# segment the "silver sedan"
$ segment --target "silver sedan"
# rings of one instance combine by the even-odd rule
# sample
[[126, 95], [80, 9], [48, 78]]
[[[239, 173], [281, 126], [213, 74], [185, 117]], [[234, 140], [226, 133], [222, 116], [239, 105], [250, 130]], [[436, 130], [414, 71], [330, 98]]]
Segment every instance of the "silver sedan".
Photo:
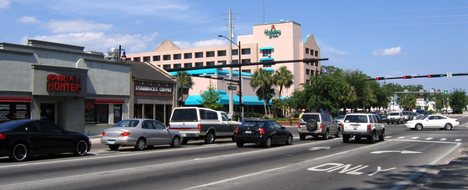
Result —
[[181, 137], [180, 133], [176, 131], [169, 130], [165, 125], [160, 122], [156, 120], [146, 119], [130, 119], [126, 120], [123, 120], [119, 122], [112, 127], [107, 129], [102, 132], [101, 143], [109, 146], [110, 150], [117, 150], [121, 146], [134, 146], [136, 150], [142, 150], [149, 146], [165, 144], [170, 144], [171, 147], [177, 147], [180, 145]]

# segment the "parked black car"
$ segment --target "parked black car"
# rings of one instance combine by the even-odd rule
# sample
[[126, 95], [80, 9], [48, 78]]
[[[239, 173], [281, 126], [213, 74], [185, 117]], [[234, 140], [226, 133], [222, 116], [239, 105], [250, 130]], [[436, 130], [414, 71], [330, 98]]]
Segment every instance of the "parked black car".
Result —
[[0, 124], [0, 156], [9, 156], [10, 160], [15, 161], [23, 161], [34, 155], [43, 155], [65, 153], [73, 153], [78, 156], [83, 156], [87, 154], [91, 147], [89, 139], [87, 136], [77, 132], [66, 131], [53, 123], [41, 120], [15, 120]]
[[235, 129], [234, 140], [238, 147], [243, 147], [245, 143], [254, 143], [258, 145], [262, 145], [264, 147], [269, 148], [273, 144], [280, 144], [280, 143], [288, 145], [292, 144], [293, 138], [292, 134], [287, 130], [275, 121], [262, 119], [245, 119], [239, 127]]

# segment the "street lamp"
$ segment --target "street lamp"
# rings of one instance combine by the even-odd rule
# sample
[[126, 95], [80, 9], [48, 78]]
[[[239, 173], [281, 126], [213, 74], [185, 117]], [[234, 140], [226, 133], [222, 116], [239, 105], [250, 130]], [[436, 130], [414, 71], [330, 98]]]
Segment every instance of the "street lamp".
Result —
[[[242, 65], [241, 53], [242, 49], [241, 48], [241, 43], [239, 40], [238, 44], [237, 44], [227, 37], [223, 35], [218, 35], [218, 37], [222, 37], [229, 41], [230, 43], [238, 47], [238, 74], [239, 92], [239, 104], [241, 112], [240, 120], [241, 118], [241, 121], [244, 116], [244, 109], [242, 97], [242, 76], [241, 63]], [[229, 52], [230, 58], [232, 60], [232, 49], [231, 47], [230, 49], [231, 52]], [[230, 76], [232, 80], [232, 66], [231, 68]], [[232, 65], [232, 61], [231, 62]], [[232, 98], [231, 96], [230, 98]]]
[[127, 57], [126, 56], [125, 49], [123, 49], [122, 50], [121, 45], [119, 45], [118, 56], [118, 60], [121, 61], [126, 61]]

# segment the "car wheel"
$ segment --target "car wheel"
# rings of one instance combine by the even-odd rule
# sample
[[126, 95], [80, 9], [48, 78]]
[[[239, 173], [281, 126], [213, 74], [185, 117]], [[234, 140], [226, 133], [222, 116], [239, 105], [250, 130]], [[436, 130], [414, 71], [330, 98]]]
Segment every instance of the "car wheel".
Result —
[[350, 136], [348, 135], [342, 135], [343, 143], [348, 143], [350, 138]]
[[375, 143], [376, 139], [375, 135], [376, 135], [374, 131], [370, 136], [368, 136], [369, 143]]
[[10, 160], [17, 162], [23, 161], [27, 159], [29, 156], [29, 150], [26, 144], [21, 143], [17, 143], [19, 144], [16, 144], [11, 148], [9, 156]]
[[322, 137], [323, 140], [328, 140], [329, 138], [329, 130], [327, 129], [325, 133]]
[[305, 140], [305, 139], [307, 135], [305, 134], [299, 134], [300, 136], [300, 140]]
[[240, 142], [236, 142], [237, 147], [243, 147], [244, 145], [244, 143]]
[[145, 149], [146, 147], [146, 141], [142, 138], [138, 139], [138, 140], [134, 148], [136, 149], [134, 150], [140, 151]]
[[423, 129], [423, 125], [418, 123], [418, 124], [415, 125], [415, 130], [418, 130], [419, 131]]
[[209, 144], [214, 143], [215, 139], [214, 133], [212, 132], [208, 132], [208, 134], [206, 134], [205, 139], [205, 144]]
[[380, 141], [384, 141], [385, 139], [385, 130], [384, 130], [381, 132], [383, 133], [378, 136], [379, 140]]
[[285, 143], [287, 145], [291, 145], [293, 140], [293, 137], [290, 135], [289, 135]]
[[271, 137], [267, 137], [267, 138], [264, 143], [263, 146], [266, 148], [270, 148], [272, 144]]
[[88, 143], [85, 141], [84, 140], [80, 140], [76, 145], [75, 151], [74, 154], [78, 156], [83, 156], [87, 154], [88, 152]]
[[113, 151], [117, 151], [119, 149], [119, 145], [109, 145], [109, 149]]
[[172, 140], [171, 144], [169, 145], [173, 148], [176, 148], [180, 146], [180, 138], [178, 137], [174, 137]]
[[188, 143], [188, 139], [184, 138], [183, 138], [181, 143], [182, 145], [186, 145]]
[[451, 130], [452, 129], [452, 125], [450, 123], [446, 123], [448, 124], [445, 124], [444, 129], [447, 130]]

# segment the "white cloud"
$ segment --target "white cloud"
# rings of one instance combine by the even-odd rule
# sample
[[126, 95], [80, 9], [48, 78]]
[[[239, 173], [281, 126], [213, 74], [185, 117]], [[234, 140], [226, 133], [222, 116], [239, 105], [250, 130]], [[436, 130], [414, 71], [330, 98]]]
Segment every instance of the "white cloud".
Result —
[[397, 55], [401, 53], [401, 47], [391, 47], [393, 48], [381, 49], [375, 50], [371, 53], [373, 53], [373, 55], [380, 56], [392, 56]]
[[327, 53], [340, 56], [344, 56], [349, 55], [349, 53], [343, 50], [340, 50], [332, 47], [324, 46], [325, 47], [321, 47], [322, 54], [323, 53]]
[[41, 22], [35, 17], [33, 16], [24, 16], [20, 18], [19, 17], [18, 22], [20, 22], [26, 24], [36, 24]]
[[174, 45], [175, 44], [181, 48], [183, 49], [190, 48], [197, 48], [208, 47], [223, 46], [227, 44], [228, 43], [224, 40], [218, 39], [211, 39], [209, 40], [205, 40], [193, 42], [183, 41], [174, 41]]
[[0, 0], [0, 8], [5, 8], [9, 7], [10, 3], [10, 0]]
[[127, 53], [136, 52], [140, 52], [146, 50], [150, 45], [154, 45], [156, 43], [154, 41], [158, 34], [154, 33], [146, 35], [136, 34], [114, 34], [110, 35], [103, 32], [84, 32], [80, 33], [70, 33], [66, 34], [46, 35], [42, 35], [30, 37], [24, 37], [23, 40], [24, 41], [28, 39], [33, 39], [56, 42], [61, 43], [84, 46], [88, 50], [100, 51], [101, 52], [106, 53], [108, 49], [114, 47], [118, 47], [118, 45], [122, 45], [123, 48], [126, 49]]
[[80, 20], [53, 20], [44, 25], [54, 33], [70, 33], [91, 32], [98, 32], [107, 30], [113, 27], [111, 26], [113, 25], [109, 24], [97, 23], [92, 21]]

